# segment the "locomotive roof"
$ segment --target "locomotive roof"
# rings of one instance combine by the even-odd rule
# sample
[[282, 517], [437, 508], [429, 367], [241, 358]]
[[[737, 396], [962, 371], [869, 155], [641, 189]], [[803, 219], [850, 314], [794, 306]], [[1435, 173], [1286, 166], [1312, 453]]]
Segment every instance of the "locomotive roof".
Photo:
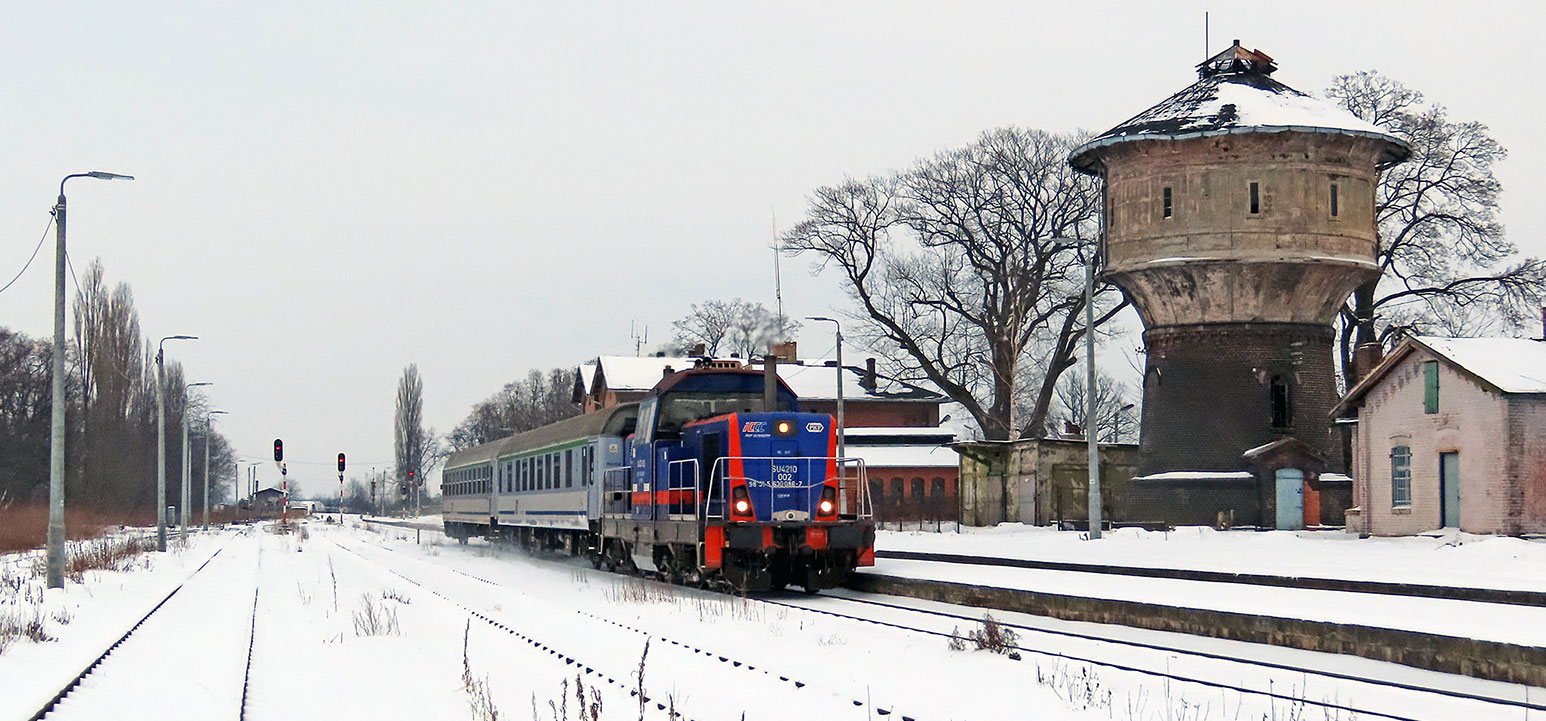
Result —
[[1278, 68], [1266, 53], [1244, 49], [1236, 39], [1234, 46], [1198, 65], [1199, 81], [1078, 147], [1068, 160], [1079, 171], [1097, 174], [1102, 163], [1102, 149], [1119, 143], [1148, 140], [1170, 140], [1241, 133], [1293, 131], [1363, 136], [1385, 141], [1380, 161], [1382, 166], [1402, 161], [1411, 153], [1407, 143], [1357, 116], [1332, 101], [1307, 95], [1268, 76]]
[[447, 460], [445, 468], [450, 469], [490, 462], [497, 458], [539, 449], [563, 443], [601, 435], [613, 422], [622, 423], [637, 412], [638, 403], [626, 403], [613, 407], [580, 415], [453, 453]]

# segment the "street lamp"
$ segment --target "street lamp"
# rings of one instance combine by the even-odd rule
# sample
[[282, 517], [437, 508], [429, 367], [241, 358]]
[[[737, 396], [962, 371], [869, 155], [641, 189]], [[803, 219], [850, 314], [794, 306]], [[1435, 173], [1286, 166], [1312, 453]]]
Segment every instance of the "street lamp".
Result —
[[210, 446], [212, 438], [212, 419], [214, 415], [229, 414], [223, 410], [210, 410], [206, 415], [205, 449], [204, 470], [202, 526], [207, 531], [209, 527], [209, 476]]
[[64, 550], [65, 527], [64, 518], [65, 400], [64, 368], [65, 340], [66, 202], [64, 186], [69, 179], [80, 177], [108, 180], [113, 179], [133, 180], [132, 176], [96, 171], [68, 175], [62, 180], [54, 212], [56, 233], [56, 251], [53, 348], [51, 362], [52, 383], [51, 396], [50, 473], [49, 495], [50, 499], [49, 520], [46, 537], [46, 583], [48, 588], [63, 588]]
[[845, 457], [844, 422], [843, 370], [842, 357], [842, 337], [840, 324], [837, 320], [825, 317], [807, 317], [807, 320], [835, 323], [836, 331], [837, 394], [837, 412], [836, 416], [838, 453], [839, 460]]
[[1093, 540], [1102, 538], [1102, 516], [1098, 445], [1095, 421], [1097, 413], [1096, 406], [1096, 382], [1094, 336], [1094, 307], [1093, 303], [1094, 283], [1099, 254], [1097, 242], [1075, 238], [1052, 238], [1054, 247], [1072, 247], [1089, 251], [1086, 265], [1084, 302], [1085, 310], [1086, 382], [1086, 406], [1085, 433], [1088, 446], [1088, 506], [1089, 538]]
[[212, 382], [197, 382], [184, 385], [182, 412], [182, 440], [181, 451], [182, 455], [181, 472], [182, 477], [179, 510], [179, 521], [180, 537], [186, 541], [188, 533], [187, 529], [191, 503], [191, 450], [189, 444], [190, 422], [188, 389], [193, 387], [214, 385]]
[[156, 357], [157, 373], [157, 449], [158, 471], [157, 496], [158, 551], [166, 552], [166, 491], [164, 395], [164, 343], [169, 340], [196, 340], [197, 336], [181, 335], [162, 337], [158, 344], [158, 349]]

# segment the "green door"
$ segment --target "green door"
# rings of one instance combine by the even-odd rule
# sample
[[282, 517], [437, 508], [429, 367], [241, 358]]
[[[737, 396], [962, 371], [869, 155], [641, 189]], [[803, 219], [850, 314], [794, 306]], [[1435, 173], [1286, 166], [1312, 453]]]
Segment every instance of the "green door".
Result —
[[1440, 454], [1441, 517], [1443, 527], [1460, 528], [1460, 473], [1458, 452], [1446, 452]]

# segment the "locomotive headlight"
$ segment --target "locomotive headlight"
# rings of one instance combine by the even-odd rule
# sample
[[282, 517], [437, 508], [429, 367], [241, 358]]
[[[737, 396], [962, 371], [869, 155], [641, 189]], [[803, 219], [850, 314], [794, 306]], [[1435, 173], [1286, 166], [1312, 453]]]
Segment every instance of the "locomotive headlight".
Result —
[[786, 435], [790, 433], [791, 425], [787, 422], [779, 422], [777, 425], [777, 433], [780, 435]]
[[820, 499], [817, 507], [819, 516], [834, 516], [835, 510], [837, 493], [836, 488], [830, 485], [825, 485], [822, 489]]
[[750, 506], [749, 502], [744, 499], [735, 501], [735, 509], [738, 514], [746, 514], [749, 512]]

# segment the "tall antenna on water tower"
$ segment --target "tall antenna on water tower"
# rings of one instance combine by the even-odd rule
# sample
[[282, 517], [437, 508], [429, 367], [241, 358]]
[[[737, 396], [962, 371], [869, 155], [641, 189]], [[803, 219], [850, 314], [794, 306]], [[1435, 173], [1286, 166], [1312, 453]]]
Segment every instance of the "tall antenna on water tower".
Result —
[[1211, 44], [1209, 34], [1209, 12], [1205, 10], [1205, 44], [1203, 56], [1205, 60], [1210, 57]]

